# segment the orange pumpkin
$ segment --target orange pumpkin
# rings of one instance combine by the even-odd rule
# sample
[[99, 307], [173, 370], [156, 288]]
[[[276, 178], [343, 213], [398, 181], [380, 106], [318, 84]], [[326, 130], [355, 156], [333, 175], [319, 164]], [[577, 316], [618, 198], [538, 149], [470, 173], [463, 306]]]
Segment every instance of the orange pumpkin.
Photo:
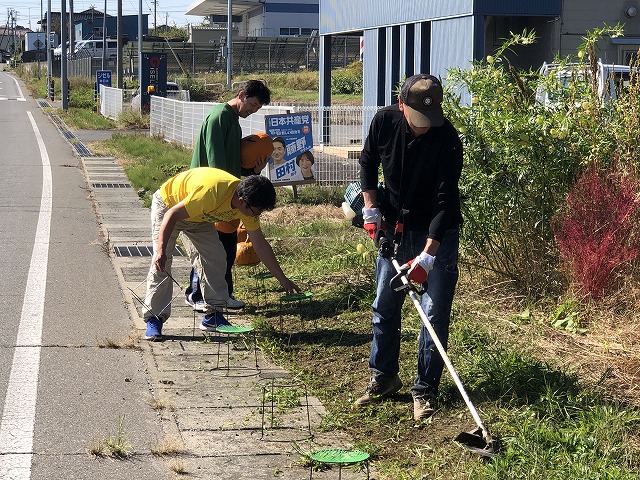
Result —
[[260, 259], [255, 251], [251, 242], [249, 241], [237, 243], [237, 251], [235, 263], [238, 265], [251, 266], [256, 265], [260, 263]]
[[240, 219], [235, 219], [229, 222], [216, 222], [215, 225], [216, 229], [220, 232], [225, 233], [232, 233], [238, 229], [240, 223]]
[[241, 140], [240, 149], [241, 163], [242, 167], [250, 169], [254, 168], [257, 162], [258, 158], [264, 156], [269, 157], [273, 151], [273, 143], [270, 137], [266, 133], [260, 132], [245, 137]]
[[247, 240], [248, 236], [247, 230], [246, 229], [242, 223], [238, 228], [237, 230], [238, 238], [237, 242], [239, 243], [244, 242]]

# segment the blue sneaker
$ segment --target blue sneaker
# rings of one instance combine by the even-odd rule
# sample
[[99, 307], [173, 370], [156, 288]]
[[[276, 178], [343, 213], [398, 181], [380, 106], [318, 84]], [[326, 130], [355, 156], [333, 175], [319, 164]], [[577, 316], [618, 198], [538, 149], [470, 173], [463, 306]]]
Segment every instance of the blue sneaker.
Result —
[[227, 326], [231, 325], [224, 316], [221, 312], [215, 312], [210, 314], [203, 316], [201, 324], [200, 329], [207, 332], [215, 332], [217, 327], [225, 325]]
[[163, 322], [156, 317], [149, 317], [146, 321], [147, 326], [145, 335], [145, 339], [153, 342], [162, 340], [162, 328]]

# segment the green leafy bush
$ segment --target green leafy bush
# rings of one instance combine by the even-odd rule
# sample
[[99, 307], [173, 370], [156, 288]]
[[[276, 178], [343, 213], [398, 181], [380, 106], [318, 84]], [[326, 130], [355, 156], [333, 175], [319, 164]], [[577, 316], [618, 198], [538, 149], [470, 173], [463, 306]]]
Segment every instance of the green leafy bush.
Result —
[[[564, 208], [567, 194], [584, 168], [598, 159], [602, 168], [610, 168], [618, 157], [622, 169], [638, 165], [637, 142], [633, 140], [634, 130], [637, 136], [638, 118], [629, 119], [628, 113], [639, 113], [640, 95], [633, 93], [633, 82], [626, 96], [618, 102], [603, 104], [587, 75], [573, 77], [568, 86], [561, 87], [554, 76], [540, 77], [536, 72], [516, 71], [503, 53], [515, 45], [526, 45], [535, 41], [534, 32], [512, 35], [494, 55], [473, 63], [471, 70], [451, 69], [446, 84], [446, 113], [461, 134], [464, 146], [464, 167], [460, 184], [465, 222], [463, 233], [462, 252], [467, 260], [510, 280], [522, 293], [540, 295], [556, 293], [565, 285], [557, 267], [559, 258], [551, 225], [553, 216]], [[590, 69], [594, 63], [596, 42], [604, 35], [616, 35], [619, 31], [619, 26], [611, 28], [606, 27], [588, 35], [583, 48], [589, 55], [583, 69]], [[541, 83], [547, 91], [563, 90], [554, 109], [535, 103], [535, 89]], [[632, 123], [636, 130], [626, 128], [626, 122]], [[462, 92], [467, 92], [469, 101], [465, 103]]]
[[196, 81], [190, 78], [180, 81], [180, 88], [185, 90], [189, 90], [190, 100], [194, 102], [213, 102], [218, 101], [218, 94], [205, 86], [204, 83]]
[[96, 103], [94, 88], [94, 83], [93, 79], [85, 77], [69, 77], [69, 106], [72, 107], [87, 109], [95, 109]]
[[363, 90], [362, 70], [362, 66], [361, 62], [354, 62], [345, 68], [334, 70], [331, 76], [331, 90], [332, 94], [362, 94]]

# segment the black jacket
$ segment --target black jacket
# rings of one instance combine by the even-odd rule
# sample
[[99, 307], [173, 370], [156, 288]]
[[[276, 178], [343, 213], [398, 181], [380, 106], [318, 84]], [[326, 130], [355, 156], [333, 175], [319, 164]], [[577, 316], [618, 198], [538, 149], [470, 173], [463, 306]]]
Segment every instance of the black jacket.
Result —
[[458, 184], [462, 167], [462, 145], [457, 132], [446, 118], [443, 126], [430, 128], [426, 134], [413, 139], [404, 115], [397, 104], [379, 110], [374, 117], [360, 157], [362, 190], [376, 190], [378, 182], [378, 170], [381, 163], [386, 191], [384, 206], [384, 216], [387, 223], [393, 225], [397, 220], [400, 207], [410, 212], [404, 218], [404, 230], [428, 230], [428, 237], [441, 242], [446, 229], [458, 228], [462, 222]]

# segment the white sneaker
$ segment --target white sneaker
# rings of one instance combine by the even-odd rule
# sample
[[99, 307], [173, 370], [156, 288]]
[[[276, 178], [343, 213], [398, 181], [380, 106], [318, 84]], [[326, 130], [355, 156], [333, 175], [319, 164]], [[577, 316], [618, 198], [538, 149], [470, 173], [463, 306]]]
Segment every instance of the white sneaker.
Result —
[[198, 312], [206, 312], [207, 308], [205, 302], [201, 300], [194, 302], [193, 301], [190, 297], [186, 297], [185, 299], [185, 303], [193, 308], [193, 310], [194, 310]]
[[229, 299], [227, 302], [226, 308], [229, 309], [241, 309], [245, 307], [245, 302], [241, 300], [239, 300], [230, 295]]

